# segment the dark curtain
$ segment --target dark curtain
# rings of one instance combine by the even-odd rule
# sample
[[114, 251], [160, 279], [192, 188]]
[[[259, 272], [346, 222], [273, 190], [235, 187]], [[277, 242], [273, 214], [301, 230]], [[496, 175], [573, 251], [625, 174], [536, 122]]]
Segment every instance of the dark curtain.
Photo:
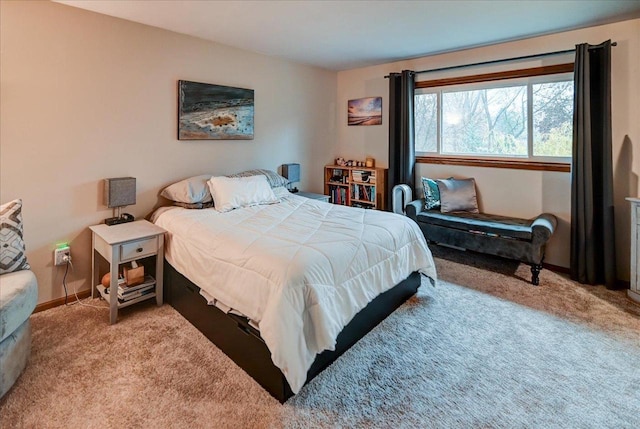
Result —
[[613, 194], [611, 115], [611, 40], [600, 45], [592, 46], [585, 44], [577, 45], [574, 73], [575, 96], [574, 107], [573, 155], [571, 193], [571, 277], [581, 283], [592, 284], [604, 284], [609, 288], [614, 288], [616, 279]]
[[387, 203], [386, 207], [390, 207], [392, 188], [398, 184], [408, 184], [414, 191], [415, 177], [414, 114], [414, 87], [415, 75], [413, 71], [405, 70], [400, 73], [390, 73], [389, 78], [389, 162], [387, 192]]

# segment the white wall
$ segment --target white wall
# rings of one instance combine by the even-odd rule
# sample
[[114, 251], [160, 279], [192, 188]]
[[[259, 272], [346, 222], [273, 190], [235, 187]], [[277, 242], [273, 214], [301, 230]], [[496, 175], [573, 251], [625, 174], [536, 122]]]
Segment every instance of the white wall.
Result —
[[[405, 69], [417, 71], [574, 48], [579, 42], [597, 44], [608, 39], [617, 40], [618, 46], [612, 49], [612, 121], [614, 173], [614, 202], [615, 206], [618, 277], [625, 280], [629, 280], [630, 218], [629, 206], [624, 197], [638, 194], [640, 165], [640, 19], [611, 24], [452, 53], [339, 72], [338, 77], [338, 141], [333, 147], [332, 159], [338, 156], [357, 159], [371, 154], [379, 165], [388, 165], [388, 83], [384, 76]], [[461, 167], [441, 165], [418, 164], [415, 176], [440, 177], [475, 177], [481, 201], [481, 209], [489, 213], [526, 217], [532, 217], [542, 212], [550, 212], [558, 216], [560, 223], [557, 233], [550, 241], [545, 262], [568, 268], [570, 259], [570, 174], [477, 167]], [[383, 96], [383, 126], [348, 127], [346, 123], [346, 100], [371, 96]], [[417, 80], [427, 80], [453, 75], [485, 73], [513, 68], [525, 68], [573, 61], [572, 55], [525, 62], [504, 64], [492, 67], [477, 67], [448, 73], [418, 75]]]
[[[75, 270], [70, 277], [70, 288], [89, 289], [90, 265], [90, 234], [87, 226], [99, 223], [112, 213], [102, 203], [102, 178], [131, 175], [137, 178], [137, 205], [126, 208], [137, 217], [146, 216], [159, 203], [158, 191], [175, 180], [202, 173], [224, 174], [257, 167], [276, 169], [283, 163], [300, 162], [303, 175], [301, 189], [322, 192], [323, 165], [331, 159], [327, 149], [335, 140], [336, 73], [248, 52], [190, 37], [50, 2], [1, 2], [0, 29], [0, 111], [2, 124], [0, 138], [0, 196], [3, 203], [17, 197], [24, 200], [24, 223], [28, 259], [39, 281], [39, 303], [64, 296], [61, 282], [64, 268], [52, 267], [52, 253], [56, 243], [70, 241]], [[255, 89], [255, 139], [248, 141], [178, 141], [176, 137], [177, 119], [177, 83], [180, 79]]]

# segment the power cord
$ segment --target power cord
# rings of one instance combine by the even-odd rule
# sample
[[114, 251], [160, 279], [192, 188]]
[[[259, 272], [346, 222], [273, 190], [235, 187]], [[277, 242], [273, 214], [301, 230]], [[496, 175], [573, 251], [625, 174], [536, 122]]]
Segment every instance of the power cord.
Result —
[[96, 308], [101, 309], [108, 309], [109, 307], [102, 306], [98, 306], [87, 304], [82, 302], [78, 296], [75, 285], [74, 284], [73, 292], [77, 302], [68, 303], [68, 291], [66, 282], [67, 274], [68, 276], [69, 266], [73, 270], [72, 260], [70, 255], [65, 255], [63, 259], [66, 263], [65, 272], [63, 278], [63, 285], [65, 293], [65, 306], [71, 306], [69, 305], [79, 304], [83, 306]]
[[62, 281], [65, 293], [65, 303], [64, 301], [65, 306], [68, 306], [68, 294], [66, 282], [66, 279], [70, 265], [72, 266], [71, 260], [70, 256], [65, 256], [64, 258], [66, 261], [65, 272], [63, 277], [63, 281]]

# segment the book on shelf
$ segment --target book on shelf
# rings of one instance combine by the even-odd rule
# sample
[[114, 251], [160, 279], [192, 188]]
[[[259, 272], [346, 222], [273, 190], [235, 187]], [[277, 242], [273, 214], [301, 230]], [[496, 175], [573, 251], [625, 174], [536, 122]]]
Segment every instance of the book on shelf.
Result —
[[118, 301], [124, 302], [141, 297], [142, 296], [155, 292], [155, 285], [147, 285], [146, 288], [141, 289], [128, 293], [122, 294], [118, 291]]
[[345, 184], [343, 183], [347, 183], [348, 178], [345, 174], [344, 176], [344, 171], [339, 169], [333, 169], [331, 177], [329, 179], [330, 182], [340, 183]]
[[335, 204], [345, 205], [346, 204], [347, 196], [347, 192], [345, 188], [343, 187], [333, 186], [331, 187], [330, 188], [330, 202], [331, 202]]
[[352, 171], [352, 173], [353, 178], [354, 182], [369, 183], [373, 184], [374, 182], [375, 184], [375, 173], [374, 171], [362, 170], [356, 170]]
[[354, 203], [351, 204], [352, 207], [358, 208], [369, 209], [373, 209], [374, 207], [374, 206], [370, 204], [354, 202]]
[[353, 185], [351, 191], [353, 199], [358, 200], [371, 202], [375, 202], [375, 186]]
[[144, 284], [139, 285], [129, 288], [125, 288], [119, 287], [118, 290], [118, 295], [126, 295], [132, 293], [139, 292], [139, 291], [148, 289], [151, 287], [155, 287], [156, 283], [155, 282], [151, 283], [147, 282], [142, 283]]
[[146, 275], [143, 283], [132, 286], [127, 286], [126, 283], [120, 284], [119, 282], [118, 290], [118, 294], [126, 294], [150, 287], [153, 287], [155, 284], [155, 280], [151, 275]]

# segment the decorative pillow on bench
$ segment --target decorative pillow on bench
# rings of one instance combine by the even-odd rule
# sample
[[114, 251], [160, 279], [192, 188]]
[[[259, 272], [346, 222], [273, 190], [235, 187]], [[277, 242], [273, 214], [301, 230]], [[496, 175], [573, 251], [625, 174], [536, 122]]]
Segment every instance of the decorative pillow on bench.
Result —
[[475, 181], [473, 178], [465, 179], [452, 179], [440, 179], [436, 180], [439, 192], [441, 213], [445, 213], [457, 211], [462, 211], [474, 213], [479, 213], [475, 185]]
[[436, 209], [440, 208], [441, 203], [440, 198], [440, 192], [436, 180], [431, 179], [423, 177], [421, 179], [422, 182], [425, 201], [425, 208], [428, 210]]

